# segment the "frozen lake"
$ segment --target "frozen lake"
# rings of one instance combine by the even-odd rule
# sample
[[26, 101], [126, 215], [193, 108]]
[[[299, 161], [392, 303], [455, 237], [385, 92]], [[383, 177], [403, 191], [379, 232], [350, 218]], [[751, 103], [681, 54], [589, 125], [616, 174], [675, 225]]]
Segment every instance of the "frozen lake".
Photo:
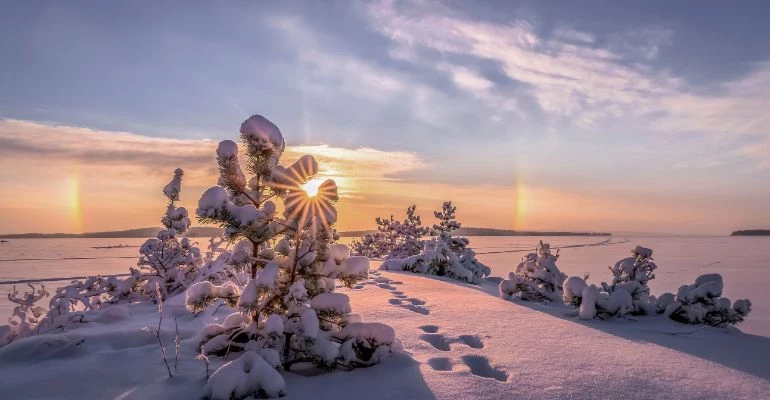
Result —
[[[652, 248], [657, 265], [656, 279], [650, 282], [652, 293], [658, 295], [666, 291], [675, 292], [681, 284], [691, 284], [698, 275], [706, 273], [721, 273], [725, 281], [725, 295], [731, 299], [748, 298], [753, 302], [753, 310], [745, 322], [739, 326], [744, 332], [770, 337], [770, 282], [770, 237], [549, 237], [541, 238], [560, 249], [559, 268], [570, 275], [590, 274], [589, 282], [597, 283], [609, 280], [610, 274], [607, 268], [620, 258], [627, 257], [631, 248], [636, 244]], [[12, 281], [46, 279], [60, 279], [44, 283], [51, 293], [55, 287], [68, 283], [65, 278], [99, 274], [105, 275], [128, 273], [128, 268], [135, 265], [139, 246], [145, 239], [16, 239], [0, 244], [0, 319], [4, 324], [12, 308], [6, 297], [13, 287]], [[491, 267], [493, 276], [504, 277], [515, 268], [523, 255], [533, 250], [540, 237], [470, 237], [472, 246], [476, 251], [480, 260]], [[198, 238], [199, 247], [205, 248], [208, 242], [205, 238]], [[114, 248], [102, 248], [121, 244], [132, 247]], [[343, 238], [342, 242], [349, 243], [353, 238]], [[23, 290], [25, 284], [16, 284]]]

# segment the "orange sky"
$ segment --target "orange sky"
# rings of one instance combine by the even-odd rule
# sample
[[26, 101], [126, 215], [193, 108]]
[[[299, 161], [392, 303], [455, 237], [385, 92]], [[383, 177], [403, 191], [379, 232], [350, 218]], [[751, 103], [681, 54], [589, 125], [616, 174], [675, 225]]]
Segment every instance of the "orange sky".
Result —
[[[153, 138], [127, 133], [109, 132], [15, 120], [1, 120], [0, 139], [6, 144], [0, 164], [0, 218], [3, 222], [1, 233], [42, 232], [78, 232], [125, 229], [158, 225], [165, 203], [161, 190], [177, 166], [186, 170], [181, 202], [193, 213], [200, 193], [216, 182], [215, 143], [210, 141], [189, 141]], [[315, 146], [289, 146], [281, 163], [288, 164], [302, 154], [312, 154], [318, 159], [322, 176], [336, 178], [340, 191], [338, 230], [373, 229], [375, 216], [400, 215], [409, 204], [416, 203], [425, 224], [432, 224], [432, 210], [437, 209], [444, 200], [453, 200], [458, 207], [458, 216], [465, 226], [536, 230], [585, 230], [653, 232], [718, 232], [738, 217], [709, 202], [676, 201], [652, 194], [643, 198], [630, 195], [567, 191], [552, 187], [533, 185], [522, 175], [516, 185], [463, 185], [411, 180], [409, 174], [431, 168], [430, 161], [411, 153], [381, 151], [373, 149], [348, 149], [317, 145]]]

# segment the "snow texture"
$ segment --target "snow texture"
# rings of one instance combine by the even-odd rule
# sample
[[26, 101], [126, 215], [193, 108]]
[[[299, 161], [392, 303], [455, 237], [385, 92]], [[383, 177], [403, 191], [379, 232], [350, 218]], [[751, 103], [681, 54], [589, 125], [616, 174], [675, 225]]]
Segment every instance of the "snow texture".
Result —
[[259, 355], [253, 351], [246, 351], [242, 356], [224, 365], [212, 374], [208, 381], [204, 390], [206, 399], [217, 400], [243, 399], [249, 396], [263, 398], [263, 397], [276, 398], [284, 394], [285, 388], [285, 382], [281, 375]]

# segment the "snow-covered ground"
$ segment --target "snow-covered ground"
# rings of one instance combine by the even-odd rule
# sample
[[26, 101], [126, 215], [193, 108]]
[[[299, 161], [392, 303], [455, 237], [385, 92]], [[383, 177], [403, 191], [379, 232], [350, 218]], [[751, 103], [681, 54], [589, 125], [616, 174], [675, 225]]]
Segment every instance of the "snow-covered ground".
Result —
[[[664, 317], [647, 317], [639, 321], [581, 321], [567, 315], [568, 308], [500, 300], [495, 283], [487, 281], [479, 287], [421, 275], [373, 271], [369, 280], [355, 289], [343, 289], [351, 298], [352, 309], [367, 321], [385, 322], [394, 327], [403, 347], [403, 352], [374, 367], [308, 377], [284, 373], [288, 399], [321, 398], [414, 399], [594, 399], [598, 398], [755, 399], [770, 398], [770, 338], [742, 333], [737, 330], [705, 329], [675, 323]], [[3, 399], [49, 399], [102, 398], [107, 399], [200, 398], [206, 381], [204, 363], [196, 358], [196, 335], [208, 318], [191, 316], [184, 308], [182, 296], [166, 301], [162, 336], [173, 366], [174, 316], [178, 321], [182, 340], [177, 373], [169, 380], [155, 336], [142, 328], [157, 326], [158, 310], [150, 304], [131, 304], [122, 312], [113, 311], [80, 328], [63, 333], [26, 338], [0, 349], [0, 391]], [[214, 316], [219, 322], [230, 313], [222, 307]], [[214, 362], [211, 371], [221, 363]]]
[[[770, 290], [770, 255], [766, 252], [770, 247], [770, 237], [614, 237], [471, 237], [471, 246], [478, 254], [478, 259], [492, 268], [492, 276], [505, 277], [513, 270], [527, 252], [533, 251], [538, 240], [544, 239], [560, 251], [559, 268], [568, 275], [591, 274], [589, 282], [598, 283], [611, 278], [607, 268], [621, 258], [628, 256], [630, 248], [637, 244], [651, 248], [655, 251], [654, 258], [659, 267], [655, 279], [650, 282], [652, 293], [675, 292], [680, 285], [692, 283], [698, 275], [709, 273], [721, 273], [725, 280], [725, 295], [731, 299], [750, 298], [754, 307], [746, 321], [738, 327], [745, 332], [770, 337]], [[138, 248], [146, 239], [119, 238], [115, 239], [14, 239], [0, 245], [0, 323], [5, 323], [12, 308], [6, 297], [14, 285], [1, 282], [32, 279], [47, 279], [101, 274], [105, 275], [127, 273], [129, 267], [137, 265]], [[44, 282], [49, 289], [66, 284], [67, 281]], [[104, 249], [99, 247], [123, 244], [136, 247]], [[207, 240], [198, 237], [199, 246], [206, 247]], [[343, 243], [349, 243], [353, 238], [343, 238]]]

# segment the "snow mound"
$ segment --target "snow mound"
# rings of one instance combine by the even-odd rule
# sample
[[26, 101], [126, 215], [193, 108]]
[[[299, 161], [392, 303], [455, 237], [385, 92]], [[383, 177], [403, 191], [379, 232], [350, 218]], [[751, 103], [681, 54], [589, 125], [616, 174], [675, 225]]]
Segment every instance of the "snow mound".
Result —
[[217, 400], [243, 399], [249, 397], [266, 398], [276, 398], [283, 395], [285, 391], [285, 383], [283, 377], [261, 356], [253, 351], [245, 351], [242, 356], [224, 365], [212, 374], [208, 381], [204, 390], [206, 399]]

